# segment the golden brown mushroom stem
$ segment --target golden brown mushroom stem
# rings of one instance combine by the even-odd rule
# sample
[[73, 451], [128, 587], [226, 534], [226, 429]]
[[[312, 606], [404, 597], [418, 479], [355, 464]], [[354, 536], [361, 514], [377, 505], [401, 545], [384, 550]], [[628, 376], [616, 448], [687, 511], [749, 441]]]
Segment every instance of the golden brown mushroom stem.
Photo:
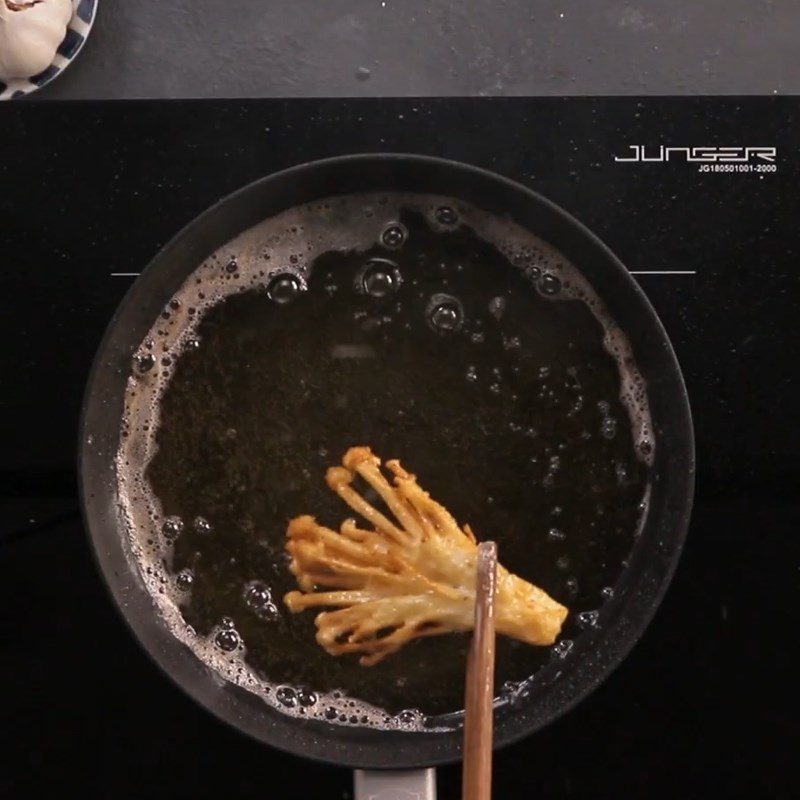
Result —
[[[283, 599], [292, 613], [318, 606], [337, 609], [316, 616], [317, 640], [330, 654], [361, 653], [361, 664], [374, 665], [412, 639], [472, 628], [475, 592], [476, 540], [468, 526], [462, 529], [446, 509], [431, 498], [397, 460], [385, 463], [394, 480], [390, 483], [381, 471], [381, 460], [366, 447], [354, 447], [345, 454], [341, 466], [329, 469], [326, 477], [329, 487], [374, 528], [360, 529], [352, 518], [344, 521], [337, 532], [317, 523], [312, 516], [297, 517], [289, 523], [286, 547], [300, 591], [289, 592]], [[568, 611], [541, 590], [497, 565], [496, 631], [532, 644], [547, 645], [554, 643]], [[358, 474], [381, 496], [396, 523], [368, 502], [351, 485]]]

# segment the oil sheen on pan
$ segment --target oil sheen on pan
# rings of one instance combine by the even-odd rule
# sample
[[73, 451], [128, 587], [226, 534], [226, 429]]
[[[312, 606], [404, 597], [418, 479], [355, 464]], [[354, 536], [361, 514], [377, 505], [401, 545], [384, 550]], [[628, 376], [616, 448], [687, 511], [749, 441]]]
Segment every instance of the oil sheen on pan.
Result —
[[241, 234], [198, 266], [153, 325], [131, 362], [117, 465], [122, 522], [141, 575], [172, 632], [224, 678], [246, 688], [285, 713], [346, 724], [409, 729], [452, 726], [461, 707], [467, 636], [456, 634], [417, 640], [373, 667], [326, 654], [314, 639], [314, 613], [289, 614], [281, 598], [296, 586], [284, 548], [288, 520], [311, 509], [323, 524], [338, 528], [342, 506], [325, 485], [324, 471], [354, 444], [369, 444], [375, 451], [413, 466], [420, 482], [480, 539], [495, 539], [505, 567], [540, 587], [572, 611], [554, 648], [498, 639], [497, 683], [505, 697], [521, 689], [548, 659], [561, 657], [613, 592], [647, 511], [648, 475], [654, 449], [646, 392], [627, 340], [579, 270], [529, 231], [451, 198], [391, 193], [339, 197], [288, 210]]

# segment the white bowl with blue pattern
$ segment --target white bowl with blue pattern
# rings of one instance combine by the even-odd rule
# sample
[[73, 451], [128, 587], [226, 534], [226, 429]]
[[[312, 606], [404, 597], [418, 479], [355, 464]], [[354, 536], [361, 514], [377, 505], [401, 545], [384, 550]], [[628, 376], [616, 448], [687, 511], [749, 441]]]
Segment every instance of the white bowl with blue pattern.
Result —
[[15, 79], [8, 82], [0, 81], [0, 100], [12, 99], [26, 95], [49, 83], [62, 73], [76, 57], [82, 48], [91, 30], [96, 15], [98, 0], [72, 0], [73, 14], [65, 36], [58, 48], [50, 66], [39, 74], [25, 79]]

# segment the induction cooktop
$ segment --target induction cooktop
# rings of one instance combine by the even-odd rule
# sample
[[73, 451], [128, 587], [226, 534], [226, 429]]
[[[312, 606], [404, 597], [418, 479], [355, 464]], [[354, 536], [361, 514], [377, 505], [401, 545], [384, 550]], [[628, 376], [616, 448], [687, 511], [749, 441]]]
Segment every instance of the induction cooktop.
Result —
[[[124, 293], [157, 250], [196, 215], [228, 193], [263, 175], [301, 162], [346, 153], [388, 151], [436, 155], [484, 166], [537, 190], [581, 220], [621, 258], [655, 306], [672, 340], [686, 380], [696, 427], [698, 470], [695, 509], [686, 548], [674, 582], [654, 622], [628, 659], [596, 693], [553, 726], [496, 755], [495, 797], [702, 797], [711, 794], [790, 797], [794, 785], [792, 721], [787, 710], [795, 685], [789, 654], [800, 579], [798, 482], [800, 478], [798, 283], [800, 248], [800, 100], [793, 98], [681, 98], [289, 100], [17, 104], [0, 107], [4, 149], [0, 165], [2, 444], [0, 674], [5, 690], [3, 728], [5, 763], [0, 780], [5, 796], [69, 786], [90, 796], [206, 796], [214, 789], [240, 797], [349, 797], [351, 774], [269, 750], [226, 729], [173, 687], [141, 651], [118, 618], [95, 570], [79, 516], [75, 472], [78, 418], [84, 381], [100, 337]], [[440, 769], [440, 799], [458, 797], [459, 767]]]

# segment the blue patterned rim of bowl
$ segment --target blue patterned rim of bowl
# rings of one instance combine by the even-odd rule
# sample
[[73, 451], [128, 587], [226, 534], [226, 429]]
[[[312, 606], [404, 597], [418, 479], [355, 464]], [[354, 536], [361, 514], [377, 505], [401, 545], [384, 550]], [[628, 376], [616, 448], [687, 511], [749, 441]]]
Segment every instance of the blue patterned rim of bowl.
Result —
[[0, 100], [12, 99], [26, 95], [49, 83], [64, 71], [79, 53], [90, 32], [96, 15], [98, 0], [72, 0], [73, 14], [64, 39], [59, 46], [51, 65], [39, 74], [26, 79], [14, 79], [7, 83], [0, 80]]

